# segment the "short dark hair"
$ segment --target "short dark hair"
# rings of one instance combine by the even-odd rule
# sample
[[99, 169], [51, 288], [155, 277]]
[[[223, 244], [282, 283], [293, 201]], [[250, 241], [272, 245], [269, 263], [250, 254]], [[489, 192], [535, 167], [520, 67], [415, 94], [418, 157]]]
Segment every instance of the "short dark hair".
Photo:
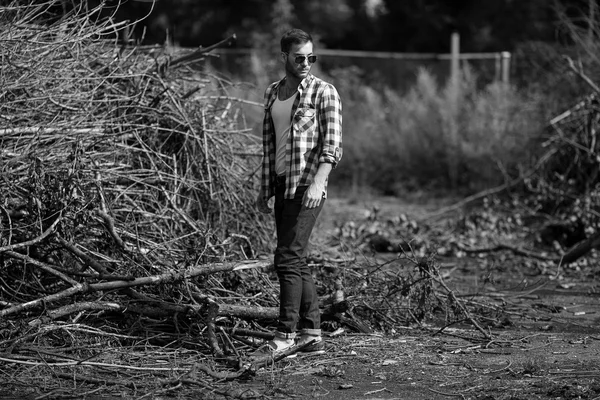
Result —
[[313, 43], [313, 40], [310, 34], [300, 29], [291, 29], [284, 34], [281, 39], [281, 52], [289, 52], [292, 45], [297, 44], [301, 44], [309, 42]]

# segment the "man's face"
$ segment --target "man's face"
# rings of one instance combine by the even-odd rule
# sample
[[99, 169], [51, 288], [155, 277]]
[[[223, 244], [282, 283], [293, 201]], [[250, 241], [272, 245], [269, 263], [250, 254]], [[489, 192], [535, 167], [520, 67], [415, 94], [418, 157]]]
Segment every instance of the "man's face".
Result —
[[[307, 42], [305, 43], [292, 45], [288, 53], [282, 53], [282, 58], [285, 65], [286, 73], [299, 79], [304, 79], [309, 73], [312, 66], [307, 59], [308, 56], [313, 55], [313, 46], [312, 42]], [[296, 63], [295, 60], [298, 56], [302, 57], [302, 63]]]

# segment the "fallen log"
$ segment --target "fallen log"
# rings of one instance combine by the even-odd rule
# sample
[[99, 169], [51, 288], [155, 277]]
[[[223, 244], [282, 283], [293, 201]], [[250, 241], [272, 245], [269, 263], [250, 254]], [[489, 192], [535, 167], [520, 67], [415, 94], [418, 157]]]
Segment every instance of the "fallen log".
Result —
[[558, 261], [560, 258], [556, 256], [549, 256], [528, 250], [515, 246], [510, 245], [505, 243], [499, 243], [489, 247], [483, 247], [477, 248], [471, 247], [467, 247], [460, 243], [456, 244], [459, 249], [467, 253], [486, 253], [507, 250], [512, 252], [517, 255], [533, 258], [546, 261]]
[[[194, 294], [193, 296], [196, 301], [203, 303], [202, 305], [194, 304], [175, 304], [162, 301], [150, 301], [144, 305], [134, 302], [102, 301], [87, 301], [70, 304], [47, 312], [50, 319], [56, 319], [84, 311], [99, 311], [130, 312], [156, 318], [161, 318], [192, 312], [199, 314], [206, 314], [206, 306], [213, 307], [214, 316], [224, 316], [250, 320], [274, 320], [278, 318], [279, 312], [278, 307], [268, 307], [218, 303], [208, 296], [201, 296]], [[365, 322], [356, 317], [352, 312], [350, 304], [345, 300], [326, 307], [322, 312], [321, 320], [331, 320], [336, 321], [362, 333], [373, 333]], [[229, 333], [245, 336], [253, 336], [263, 338], [272, 338], [273, 333], [258, 332], [241, 329], [235, 329]]]
[[224, 263], [187, 269], [182, 271], [174, 271], [158, 275], [143, 277], [128, 281], [114, 281], [89, 284], [77, 284], [63, 291], [53, 294], [31, 301], [13, 306], [4, 310], [0, 310], [0, 317], [4, 317], [63, 299], [74, 295], [99, 291], [121, 289], [133, 287], [177, 282], [194, 277], [221, 272], [226, 272], [252, 268], [263, 268], [271, 265], [271, 261], [261, 260], [250, 260], [239, 263]]
[[564, 265], [571, 263], [575, 261], [583, 256], [593, 249], [600, 247], [600, 231], [590, 237], [578, 243], [573, 246], [563, 255], [561, 260], [561, 264]]

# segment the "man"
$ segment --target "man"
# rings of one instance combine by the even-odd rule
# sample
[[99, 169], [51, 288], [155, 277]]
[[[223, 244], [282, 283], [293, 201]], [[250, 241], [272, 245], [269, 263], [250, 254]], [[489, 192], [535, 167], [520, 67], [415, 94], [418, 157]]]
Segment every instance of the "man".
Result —
[[[301, 346], [312, 341], [303, 351], [321, 351], [324, 347], [320, 326], [320, 316], [316, 288], [306, 260], [308, 242], [313, 228], [326, 199], [328, 177], [331, 170], [336, 167], [342, 156], [342, 109], [340, 97], [334, 86], [310, 74], [311, 67], [316, 60], [313, 50], [313, 40], [309, 34], [299, 29], [292, 29], [281, 37], [281, 61], [285, 69], [285, 77], [269, 86], [265, 93], [265, 110], [263, 126], [263, 159], [260, 190], [257, 200], [257, 207], [261, 212], [270, 213], [268, 200], [275, 195], [274, 205], [277, 239], [274, 262], [280, 285], [280, 315], [274, 339], [257, 352], [275, 355], [294, 346]], [[298, 329], [301, 336], [295, 337]]]

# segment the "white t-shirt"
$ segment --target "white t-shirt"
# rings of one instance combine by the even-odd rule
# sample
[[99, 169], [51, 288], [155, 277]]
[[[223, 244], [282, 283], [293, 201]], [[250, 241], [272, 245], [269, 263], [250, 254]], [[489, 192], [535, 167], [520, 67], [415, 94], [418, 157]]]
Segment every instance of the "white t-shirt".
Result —
[[276, 98], [273, 104], [271, 112], [276, 136], [275, 147], [276, 145], [275, 164], [275, 171], [277, 175], [285, 174], [287, 169], [286, 160], [286, 146], [290, 131], [291, 123], [291, 112], [297, 93], [283, 101], [279, 100], [279, 97]]

